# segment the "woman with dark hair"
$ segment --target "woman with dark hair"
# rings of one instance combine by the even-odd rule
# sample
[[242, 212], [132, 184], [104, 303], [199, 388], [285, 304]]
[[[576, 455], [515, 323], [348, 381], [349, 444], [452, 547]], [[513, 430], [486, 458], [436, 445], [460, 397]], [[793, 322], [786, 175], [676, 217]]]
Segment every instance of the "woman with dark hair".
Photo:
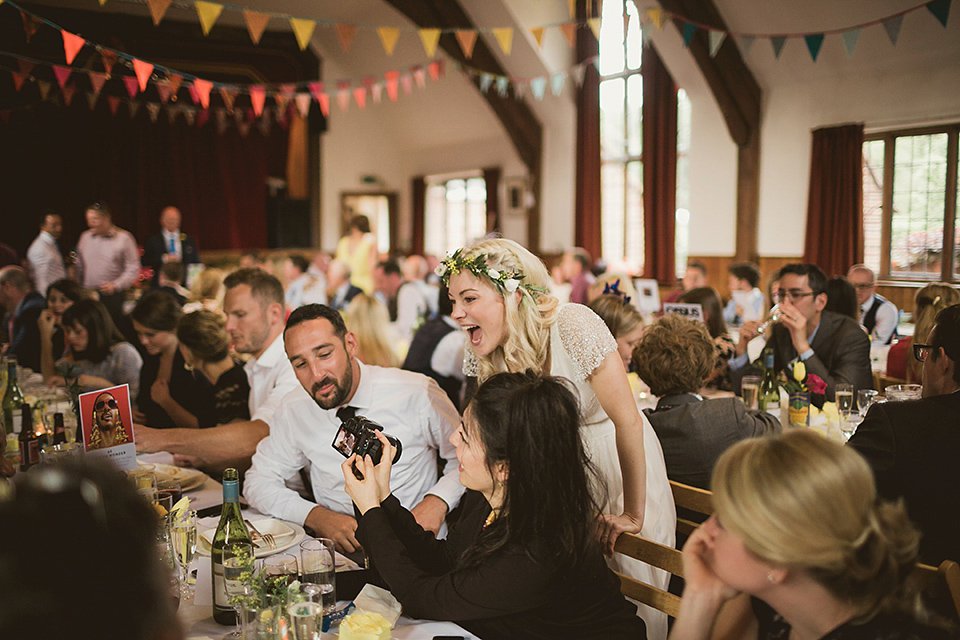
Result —
[[[105, 306], [97, 300], [81, 300], [70, 307], [63, 313], [62, 324], [68, 349], [67, 355], [58, 362], [69, 362], [79, 364], [82, 370], [78, 383], [86, 391], [128, 383], [131, 398], [137, 397], [139, 390], [139, 375], [143, 360], [133, 345], [125, 341], [113, 322]], [[58, 384], [66, 384], [62, 377], [58, 376], [52, 380]]]
[[859, 322], [859, 306], [857, 302], [856, 290], [847, 278], [843, 276], [836, 276], [828, 279], [826, 283], [827, 303], [823, 310], [832, 311], [847, 316]]
[[151, 291], [140, 298], [130, 315], [131, 322], [146, 355], [140, 374], [140, 394], [136, 398], [137, 421], [151, 427], [162, 428], [195, 428], [199, 426], [197, 414], [201, 406], [203, 397], [202, 386], [187, 367], [178, 346], [178, 340], [175, 332], [182, 313], [181, 307], [171, 295], [163, 291]]
[[54, 362], [65, 355], [66, 349], [62, 324], [62, 317], [65, 310], [82, 299], [93, 298], [92, 292], [84, 288], [75, 281], [68, 279], [60, 279], [50, 284], [46, 291], [47, 308], [42, 311], [38, 319], [38, 326], [41, 337], [41, 372], [46, 382], [55, 377]]
[[[644, 625], [620, 593], [618, 579], [606, 565], [595, 537], [596, 514], [603, 509], [593, 501], [590, 485], [600, 481], [581, 444], [578, 402], [564, 380], [527, 373], [497, 373], [482, 383], [467, 408], [462, 426], [451, 436], [460, 464], [460, 480], [468, 489], [462, 500], [463, 513], [445, 541], [421, 529], [390, 492], [389, 483], [394, 447], [378, 432], [384, 450], [379, 464], [352, 455], [343, 465], [347, 491], [361, 514], [357, 534], [369, 558], [410, 617], [455, 621], [481, 638], [569, 638], [644, 639]], [[364, 478], [356, 478], [354, 465]]]
[[684, 303], [701, 304], [704, 322], [714, 342], [716, 354], [716, 362], [712, 371], [704, 383], [705, 387], [723, 390], [731, 390], [729, 371], [729, 361], [735, 354], [735, 344], [730, 335], [725, 321], [723, 317], [723, 310], [718, 293], [711, 287], [698, 287], [683, 293], [677, 301]]
[[347, 264], [350, 268], [350, 282], [372, 296], [374, 292], [373, 273], [377, 260], [377, 253], [376, 238], [372, 235], [369, 219], [364, 215], [358, 214], [352, 216], [348, 224], [348, 233], [339, 240], [334, 258]]

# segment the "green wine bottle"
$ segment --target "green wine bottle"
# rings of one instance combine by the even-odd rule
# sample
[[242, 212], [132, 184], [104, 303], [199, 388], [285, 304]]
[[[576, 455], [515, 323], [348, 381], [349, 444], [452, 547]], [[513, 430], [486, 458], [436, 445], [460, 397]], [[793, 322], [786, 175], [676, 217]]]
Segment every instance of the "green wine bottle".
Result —
[[776, 371], [774, 367], [774, 354], [772, 348], [767, 348], [763, 350], [764, 368], [763, 375], [759, 390], [759, 409], [772, 414], [780, 420], [780, 394]]
[[2, 405], [3, 407], [3, 416], [4, 428], [7, 435], [18, 433], [21, 431], [22, 412], [21, 408], [24, 402], [24, 398], [18, 382], [17, 371], [17, 364], [15, 360], [9, 360], [7, 364], [8, 366], [8, 382]]
[[239, 479], [237, 469], [227, 468], [223, 475], [223, 506], [220, 520], [214, 536], [211, 550], [213, 602], [213, 615], [216, 622], [222, 625], [236, 624], [236, 613], [230, 602], [231, 597], [227, 592], [226, 577], [224, 563], [224, 548], [230, 548], [237, 543], [251, 543], [251, 538], [243, 519], [239, 502]]

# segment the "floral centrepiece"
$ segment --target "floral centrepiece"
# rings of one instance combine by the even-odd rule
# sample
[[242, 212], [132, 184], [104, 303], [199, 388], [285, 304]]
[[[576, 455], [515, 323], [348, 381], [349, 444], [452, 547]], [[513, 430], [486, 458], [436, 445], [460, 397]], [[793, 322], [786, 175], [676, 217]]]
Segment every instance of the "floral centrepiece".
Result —
[[443, 259], [435, 269], [434, 273], [441, 278], [445, 286], [449, 286], [450, 277], [464, 271], [468, 271], [479, 279], [488, 278], [502, 294], [516, 292], [518, 288], [524, 290], [532, 297], [546, 292], [546, 288], [522, 282], [525, 277], [522, 273], [513, 271], [492, 269], [488, 266], [486, 254], [479, 254], [469, 258], [464, 257], [462, 248], [457, 250]]
[[792, 364], [788, 375], [781, 374], [780, 384], [789, 395], [788, 407], [789, 423], [794, 426], [806, 426], [810, 425], [811, 403], [816, 407], [822, 407], [827, 385], [820, 377], [814, 374], [808, 374], [802, 360]]

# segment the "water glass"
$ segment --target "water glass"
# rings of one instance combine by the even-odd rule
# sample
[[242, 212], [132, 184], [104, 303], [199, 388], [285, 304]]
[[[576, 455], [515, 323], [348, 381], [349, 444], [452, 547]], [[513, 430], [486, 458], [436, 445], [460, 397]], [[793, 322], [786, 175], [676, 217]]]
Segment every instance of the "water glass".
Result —
[[323, 538], [304, 540], [300, 546], [301, 563], [303, 571], [303, 582], [315, 585], [319, 585], [322, 596], [321, 602], [324, 613], [329, 613], [335, 610], [336, 602], [335, 579], [335, 554], [334, 543], [331, 539]]
[[263, 569], [267, 576], [286, 576], [288, 584], [296, 580], [298, 575], [298, 565], [296, 556], [292, 554], [276, 554], [263, 559]]
[[235, 629], [223, 638], [240, 638], [244, 631], [243, 616], [240, 612], [245, 608], [239, 599], [248, 599], [253, 593], [252, 580], [254, 568], [254, 546], [248, 542], [237, 542], [223, 547], [224, 589], [229, 600], [238, 599], [237, 603], [233, 605], [237, 616], [237, 624]]
[[922, 385], [916, 384], [904, 384], [902, 385], [893, 385], [885, 387], [886, 400], [890, 401], [901, 401], [921, 399]]
[[293, 640], [320, 640], [322, 632], [322, 625], [324, 612], [321, 604], [313, 601], [302, 601], [286, 605]]
[[877, 390], [869, 389], [862, 389], [857, 392], [858, 411], [859, 410], [861, 416], [865, 416], [871, 405], [876, 401], [878, 394]]
[[741, 384], [741, 397], [747, 409], [758, 409], [758, 398], [761, 379], [759, 376], [743, 376]]
[[74, 460], [81, 458], [84, 452], [83, 445], [75, 442], [68, 442], [60, 444], [44, 446], [41, 451], [41, 462], [45, 464], [52, 464], [73, 459]]
[[840, 414], [848, 413], [853, 410], [854, 385], [847, 383], [837, 383], [835, 387], [835, 395], [837, 407]]
[[128, 476], [134, 484], [138, 492], [151, 504], [156, 502], [157, 494], [157, 477], [153, 472], [144, 470], [127, 471]]

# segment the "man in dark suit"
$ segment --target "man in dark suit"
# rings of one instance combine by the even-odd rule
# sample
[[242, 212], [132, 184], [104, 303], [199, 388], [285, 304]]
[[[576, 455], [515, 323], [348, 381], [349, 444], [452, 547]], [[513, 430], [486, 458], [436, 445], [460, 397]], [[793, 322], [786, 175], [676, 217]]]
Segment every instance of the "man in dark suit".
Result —
[[40, 353], [41, 343], [38, 319], [46, 304], [44, 297], [34, 290], [28, 274], [20, 266], [11, 266], [0, 267], [0, 304], [6, 311], [3, 328], [6, 335], [8, 344], [5, 354], [16, 356], [20, 364], [36, 371], [40, 371]]
[[363, 291], [350, 282], [351, 271], [349, 265], [342, 261], [334, 259], [330, 262], [327, 272], [327, 298], [331, 307], [339, 311], [345, 309], [351, 300]]
[[913, 355], [922, 361], [922, 400], [873, 404], [848, 444], [864, 456], [873, 470], [880, 495], [888, 499], [904, 498], [909, 516], [921, 530], [920, 557], [922, 562], [937, 565], [945, 559], [960, 560], [960, 512], [957, 501], [960, 482], [960, 365], [960, 305], [953, 305], [939, 312], [929, 336], [914, 336]]
[[167, 262], [181, 262], [184, 267], [184, 278], [179, 284], [184, 284], [190, 265], [200, 262], [196, 239], [181, 232], [181, 212], [175, 206], [168, 206], [163, 209], [160, 216], [161, 231], [148, 237], [144, 245], [142, 264], [153, 269], [153, 286], [157, 286], [158, 279], [161, 266]]
[[[827, 383], [827, 400], [834, 400], [836, 383], [848, 383], [854, 385], [855, 390], [873, 388], [870, 361], [870, 340], [854, 319], [824, 310], [827, 300], [825, 275], [815, 264], [795, 263], [784, 266], [779, 273], [780, 288], [778, 292], [780, 319], [774, 326], [765, 346], [773, 348], [776, 371], [783, 370], [789, 363], [799, 360], [803, 361], [808, 373], [817, 375]], [[734, 389], [739, 389], [742, 376], [757, 372], [756, 367], [748, 366], [747, 343], [758, 335], [758, 322], [746, 322], [740, 330], [740, 339], [736, 349], [737, 356], [730, 360], [731, 379]]]

